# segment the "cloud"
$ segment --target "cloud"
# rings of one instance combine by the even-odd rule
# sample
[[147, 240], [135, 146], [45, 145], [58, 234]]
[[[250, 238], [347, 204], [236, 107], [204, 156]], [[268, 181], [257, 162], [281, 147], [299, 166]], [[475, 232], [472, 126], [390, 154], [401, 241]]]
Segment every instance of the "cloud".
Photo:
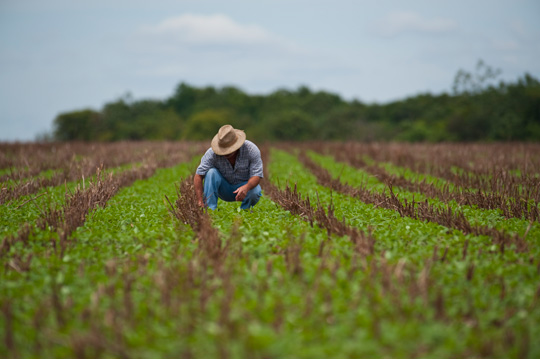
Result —
[[438, 34], [447, 33], [457, 29], [457, 23], [451, 19], [437, 17], [431, 18], [424, 18], [420, 15], [414, 12], [397, 12], [388, 15], [378, 21], [374, 25], [374, 30], [378, 35], [386, 37], [394, 37], [403, 33], [412, 32], [434, 34]]
[[275, 42], [279, 40], [277, 39], [260, 26], [254, 25], [237, 23], [229, 17], [222, 14], [207, 15], [185, 14], [178, 16], [166, 19], [157, 24], [143, 27], [142, 33], [154, 37], [187, 44], [210, 45], [250, 45], [264, 43]]
[[139, 28], [126, 45], [126, 51], [132, 55], [127, 56], [133, 64], [134, 74], [150, 78], [154, 77], [183, 79], [200, 83], [204, 82], [211, 83], [230, 82], [239, 83], [259, 80], [266, 77], [273, 79], [280, 73], [292, 67], [299, 67], [307, 61], [312, 51], [296, 44], [292, 40], [280, 37], [255, 24], [240, 23], [223, 14], [206, 15], [194, 14], [184, 14], [164, 19], [157, 23]]

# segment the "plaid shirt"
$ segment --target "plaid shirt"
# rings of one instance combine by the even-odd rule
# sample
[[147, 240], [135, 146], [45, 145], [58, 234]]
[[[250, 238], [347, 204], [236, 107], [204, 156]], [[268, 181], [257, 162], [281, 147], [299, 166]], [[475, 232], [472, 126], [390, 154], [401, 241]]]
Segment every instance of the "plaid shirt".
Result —
[[263, 178], [263, 166], [260, 151], [256, 145], [250, 141], [246, 140], [240, 148], [233, 168], [229, 161], [223, 156], [216, 155], [210, 147], [203, 156], [201, 162], [196, 171], [198, 175], [205, 176], [209, 169], [216, 168], [221, 174], [230, 184], [234, 185], [239, 183], [248, 181], [250, 177], [257, 176]]

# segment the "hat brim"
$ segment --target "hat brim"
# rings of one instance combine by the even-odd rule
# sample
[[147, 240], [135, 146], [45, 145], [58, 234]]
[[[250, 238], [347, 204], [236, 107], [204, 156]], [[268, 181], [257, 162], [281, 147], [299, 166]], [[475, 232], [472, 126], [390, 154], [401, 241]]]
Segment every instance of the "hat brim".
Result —
[[215, 154], [223, 156], [230, 154], [239, 149], [244, 143], [246, 139], [246, 135], [244, 131], [236, 129], [235, 130], [237, 137], [237, 141], [230, 146], [226, 147], [220, 147], [218, 143], [218, 135], [215, 135], [211, 143], [211, 147]]

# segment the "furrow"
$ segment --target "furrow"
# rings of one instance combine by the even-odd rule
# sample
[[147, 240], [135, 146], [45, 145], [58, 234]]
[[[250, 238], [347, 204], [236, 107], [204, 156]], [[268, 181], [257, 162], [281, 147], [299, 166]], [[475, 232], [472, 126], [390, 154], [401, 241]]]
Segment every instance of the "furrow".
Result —
[[516, 234], [511, 235], [503, 231], [498, 230], [491, 227], [471, 224], [461, 210], [454, 210], [448, 205], [441, 207], [430, 204], [428, 201], [421, 202], [402, 200], [398, 198], [392, 189], [392, 185], [387, 183], [389, 194], [373, 192], [364, 187], [353, 187], [343, 183], [338, 179], [334, 179], [328, 171], [317, 164], [307, 156], [305, 152], [301, 152], [299, 158], [302, 163], [314, 174], [320, 184], [347, 195], [357, 198], [364, 203], [373, 204], [380, 207], [397, 211], [402, 217], [406, 216], [414, 219], [434, 222], [449, 228], [454, 228], [459, 230], [466, 234], [483, 235], [490, 236], [494, 244], [501, 247], [501, 251], [506, 246], [513, 246], [517, 252], [524, 252], [528, 251], [528, 245], [524, 238]]

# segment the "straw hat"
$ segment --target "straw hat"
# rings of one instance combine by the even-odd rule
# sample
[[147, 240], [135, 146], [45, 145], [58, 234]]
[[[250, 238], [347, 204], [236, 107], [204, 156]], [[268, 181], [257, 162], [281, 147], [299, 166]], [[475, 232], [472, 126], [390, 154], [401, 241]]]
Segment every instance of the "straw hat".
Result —
[[240, 148], [244, 144], [246, 137], [244, 131], [235, 129], [230, 125], [223, 125], [219, 130], [217, 135], [215, 135], [211, 143], [212, 150], [218, 155], [227, 155], [232, 153]]

